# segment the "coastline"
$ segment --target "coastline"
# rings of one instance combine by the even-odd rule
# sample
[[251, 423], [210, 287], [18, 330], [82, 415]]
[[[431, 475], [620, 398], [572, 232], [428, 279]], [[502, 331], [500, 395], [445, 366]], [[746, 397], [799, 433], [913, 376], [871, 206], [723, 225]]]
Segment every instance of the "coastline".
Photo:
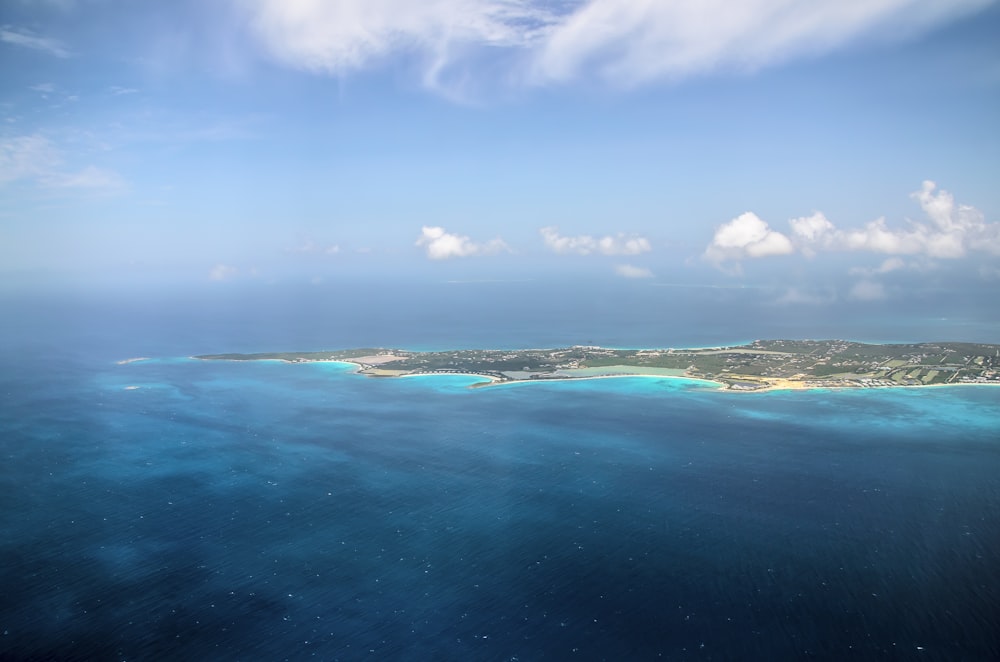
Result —
[[[465, 376], [483, 379], [468, 386], [475, 389], [495, 386], [621, 378], [663, 379], [684, 381], [705, 384], [704, 390], [741, 393], [762, 393], [786, 391], [804, 391], [821, 390], [854, 391], [896, 389], [942, 388], [960, 386], [1000, 386], [1000, 383], [964, 382], [941, 384], [901, 384], [860, 386], [815, 383], [774, 377], [769, 383], [743, 388], [737, 387], [742, 382], [730, 383], [691, 375], [641, 372], [641, 366], [619, 366], [636, 368], [638, 372], [615, 372], [580, 375], [547, 375], [539, 372], [537, 377], [503, 379], [494, 375], [467, 371], [408, 371], [373, 368], [359, 362], [344, 359], [309, 361], [314, 363], [329, 362], [349, 364], [358, 368], [352, 373], [373, 378], [403, 378], [408, 377]], [[262, 360], [275, 360], [290, 364], [303, 362], [280, 359], [257, 359]], [[580, 370], [596, 370], [594, 367]]]
[[747, 392], [905, 388], [969, 385], [1000, 385], [1000, 345], [964, 343], [940, 343], [868, 345], [836, 340], [757, 340], [745, 346], [703, 348], [695, 350], [655, 349], [624, 350], [580, 345], [560, 348], [521, 350], [483, 349], [425, 352], [386, 348], [364, 348], [327, 351], [212, 354], [190, 357], [197, 360], [272, 361], [287, 363], [340, 363], [352, 367], [353, 373], [380, 378], [417, 376], [460, 375], [475, 378], [470, 388], [509, 384], [629, 377], [685, 380], [711, 390]]
[[[585, 375], [558, 375], [529, 378], [511, 378], [503, 379], [494, 375], [465, 371], [414, 371], [382, 369], [361, 363], [356, 360], [340, 359], [318, 359], [306, 361], [275, 358], [259, 358], [250, 360], [263, 362], [267, 361], [288, 364], [315, 363], [339, 363], [356, 367], [352, 374], [372, 378], [391, 378], [453, 376], [468, 376], [482, 380], [469, 385], [470, 390], [497, 386], [595, 380], [599, 379], [632, 378], [676, 380], [703, 384], [706, 391], [745, 393], [765, 393], [787, 391], [849, 391], [940, 388], [967, 386], [1000, 386], [1000, 383], [974, 382], [964, 382], [941, 384], [902, 384], [859, 386], [809, 383], [804, 381], [774, 378], [774, 382], [747, 388], [740, 388], [726, 382], [689, 375], [635, 372], [619, 372]], [[192, 355], [190, 359], [205, 361], [212, 360], [221, 360], [233, 362], [242, 362], [248, 359], [208, 359]], [[119, 366], [131, 361], [118, 361]]]

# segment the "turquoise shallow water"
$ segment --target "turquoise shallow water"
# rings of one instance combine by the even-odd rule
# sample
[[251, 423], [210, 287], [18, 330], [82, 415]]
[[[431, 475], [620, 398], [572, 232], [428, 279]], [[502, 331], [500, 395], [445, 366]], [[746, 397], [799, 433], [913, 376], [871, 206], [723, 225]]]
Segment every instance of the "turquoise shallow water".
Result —
[[[369, 380], [340, 364], [199, 362], [183, 357], [196, 351], [173, 335], [151, 327], [142, 342], [124, 348], [98, 334], [87, 344], [33, 342], [48, 351], [5, 351], [0, 410], [0, 587], [0, 650], [6, 658], [103, 659], [135, 658], [218, 659], [706, 659], [871, 658], [991, 659], [1000, 653], [994, 615], [1000, 611], [996, 570], [1000, 563], [1000, 389], [973, 387], [907, 390], [720, 393], [677, 379], [618, 378], [470, 389], [468, 376]], [[116, 366], [115, 359], [151, 355], [152, 361]]]

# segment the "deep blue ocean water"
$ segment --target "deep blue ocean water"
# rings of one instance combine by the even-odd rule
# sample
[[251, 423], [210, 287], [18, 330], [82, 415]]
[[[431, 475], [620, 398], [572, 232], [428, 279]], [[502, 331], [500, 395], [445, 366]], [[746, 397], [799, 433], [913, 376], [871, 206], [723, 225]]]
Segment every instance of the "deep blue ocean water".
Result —
[[[444, 286], [420, 292], [324, 293], [257, 292], [158, 298], [65, 296], [7, 301], [0, 358], [0, 656], [4, 659], [449, 659], [464, 660], [611, 659], [997, 659], [1000, 652], [1000, 388], [985, 387], [721, 394], [685, 380], [626, 378], [469, 389], [467, 376], [363, 379], [344, 365], [206, 362], [185, 358], [195, 353], [388, 345], [415, 348], [558, 345], [679, 346], [721, 344], [762, 337], [850, 337], [862, 340], [1000, 340], [990, 317], [924, 314], [814, 315], [761, 309], [744, 300], [677, 299], [656, 309], [658, 291], [570, 297], [527, 287], [502, 295]], [[138, 356], [152, 359], [120, 366], [115, 361]]]

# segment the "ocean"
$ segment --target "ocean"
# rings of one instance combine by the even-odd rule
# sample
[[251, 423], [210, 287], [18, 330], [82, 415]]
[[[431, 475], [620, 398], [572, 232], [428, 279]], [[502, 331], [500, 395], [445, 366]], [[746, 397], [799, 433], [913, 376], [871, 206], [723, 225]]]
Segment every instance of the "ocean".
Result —
[[426, 349], [594, 344], [625, 347], [712, 346], [769, 337], [1000, 342], [996, 312], [945, 303], [930, 316], [925, 305], [890, 312], [876, 306], [817, 311], [764, 305], [746, 292], [700, 291], [626, 284], [582, 288], [524, 283], [427, 283], [405, 285], [222, 289], [193, 294], [75, 293], [6, 298], [0, 378], [0, 659], [465, 660], [1000, 659], [1000, 388], [980, 386], [852, 391], [725, 393], [692, 381], [637, 377], [470, 388], [471, 376], [376, 379], [354, 375], [349, 365], [197, 361], [189, 355], [227, 351], [312, 350], [378, 346]]

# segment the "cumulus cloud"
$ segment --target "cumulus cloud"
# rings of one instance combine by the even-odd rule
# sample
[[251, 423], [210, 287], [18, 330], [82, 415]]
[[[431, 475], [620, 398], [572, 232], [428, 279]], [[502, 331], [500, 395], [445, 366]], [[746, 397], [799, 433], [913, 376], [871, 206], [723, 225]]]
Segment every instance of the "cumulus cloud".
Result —
[[651, 251], [652, 247], [648, 239], [637, 235], [626, 235], [622, 233], [600, 237], [594, 237], [590, 235], [566, 236], [559, 234], [558, 227], [550, 226], [539, 229], [546, 246], [551, 250], [557, 253], [574, 253], [582, 255], [597, 253], [608, 255], [635, 255]]
[[[919, 203], [928, 220], [923, 222], [910, 220], [902, 227], [890, 227], [885, 218], [878, 218], [859, 228], [840, 229], [820, 212], [790, 220], [791, 233], [786, 235], [772, 229], [753, 213], [748, 212], [719, 227], [703, 256], [714, 264], [737, 263], [742, 259], [797, 252], [809, 256], [828, 251], [858, 251], [879, 253], [894, 256], [910, 255], [936, 259], [951, 259], [964, 257], [970, 250], [1000, 255], [1000, 223], [988, 223], [980, 211], [969, 205], [956, 204], [951, 193], [938, 189], [935, 183], [928, 180], [911, 196]], [[882, 273], [903, 266], [901, 260], [883, 262]]]
[[444, 228], [435, 226], [424, 226], [415, 245], [424, 247], [428, 258], [435, 260], [492, 254], [510, 249], [503, 240], [498, 238], [482, 243], [473, 242], [469, 237], [447, 232]]
[[737, 262], [745, 257], [761, 257], [794, 253], [794, 247], [787, 236], [770, 228], [768, 224], [752, 212], [745, 212], [717, 229], [711, 243], [705, 250], [704, 257], [712, 263], [719, 264], [728, 261]]
[[615, 270], [618, 275], [626, 278], [637, 279], [652, 278], [653, 274], [649, 268], [639, 267], [628, 264], [623, 264], [616, 266]]
[[973, 207], [966, 205], [956, 205], [953, 197], [949, 192], [942, 190], [936, 192], [936, 184], [930, 180], [923, 182], [921, 189], [912, 195], [919, 203], [931, 223], [910, 220], [905, 228], [890, 228], [884, 218], [879, 218], [856, 230], [843, 230], [832, 229], [828, 232], [824, 243], [830, 247], [844, 250], [876, 252], [893, 255], [923, 255], [933, 258], [956, 258], [964, 256], [968, 251], [982, 251], [1000, 255], [1000, 224], [986, 222], [982, 213]]
[[810, 216], [797, 218], [789, 220], [793, 235], [804, 254], [811, 256], [815, 253], [815, 248], [827, 244], [831, 233], [835, 230], [835, 226], [820, 212], [816, 212]]
[[351, 73], [393, 58], [422, 61], [424, 82], [435, 86], [444, 71], [469, 66], [485, 53], [491, 59], [475, 73], [491, 72], [499, 78], [537, 84], [559, 83], [580, 78], [598, 78], [619, 86], [676, 79], [722, 69], [753, 70], [796, 58], [831, 52], [868, 37], [917, 34], [987, 6], [991, 0], [741, 0], [678, 0], [667, 2], [624, 0], [582, 0], [555, 3], [541, 0], [322, 0], [233, 0], [237, 9], [248, 13], [255, 34], [274, 58], [299, 68], [338, 75]]
[[966, 249], [989, 252], [995, 255], [1000, 255], [1000, 223], [987, 223], [983, 214], [974, 207], [963, 204], [956, 204], [951, 193], [941, 190], [935, 193], [936, 185], [933, 181], [928, 180], [923, 182], [921, 189], [912, 195], [932, 222], [933, 227], [928, 234], [928, 254], [943, 253], [942, 257], [952, 257], [962, 255]]

